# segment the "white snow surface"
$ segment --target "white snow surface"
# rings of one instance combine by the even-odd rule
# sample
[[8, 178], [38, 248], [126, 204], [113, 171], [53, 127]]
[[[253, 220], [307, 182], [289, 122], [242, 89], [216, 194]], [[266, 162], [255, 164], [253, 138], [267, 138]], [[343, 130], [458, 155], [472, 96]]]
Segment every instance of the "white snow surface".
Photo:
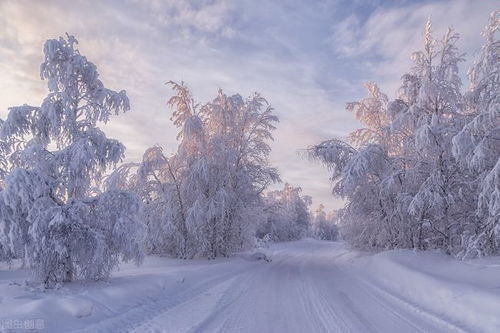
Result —
[[[462, 261], [458, 261], [436, 252], [416, 252], [404, 250], [370, 254], [351, 251], [344, 242], [331, 242], [306, 239], [301, 241], [273, 244], [268, 248], [240, 254], [227, 259], [207, 260], [182, 260], [148, 256], [142, 266], [124, 265], [106, 282], [72, 282], [56, 290], [46, 291], [27, 286], [24, 281], [29, 277], [28, 271], [0, 266], [0, 327], [12, 324], [12, 320], [43, 319], [45, 332], [337, 332], [500, 332], [500, 257]], [[266, 256], [270, 261], [256, 260]]]

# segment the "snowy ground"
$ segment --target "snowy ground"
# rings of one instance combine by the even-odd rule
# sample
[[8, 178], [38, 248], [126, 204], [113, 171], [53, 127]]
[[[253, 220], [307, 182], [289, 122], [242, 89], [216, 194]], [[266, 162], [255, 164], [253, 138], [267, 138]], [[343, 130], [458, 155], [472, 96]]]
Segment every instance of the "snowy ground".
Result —
[[409, 251], [392, 251], [375, 255], [360, 254], [347, 249], [345, 243], [304, 240], [274, 245], [264, 251], [272, 261], [257, 260], [249, 254], [243, 254], [230, 259], [185, 261], [153, 257], [148, 258], [142, 267], [125, 266], [107, 282], [69, 284], [56, 291], [45, 292], [24, 286], [27, 271], [0, 269], [0, 327], [25, 327], [43, 326], [46, 332], [328, 332], [500, 332], [500, 258], [458, 262], [437, 253], [417, 253]]

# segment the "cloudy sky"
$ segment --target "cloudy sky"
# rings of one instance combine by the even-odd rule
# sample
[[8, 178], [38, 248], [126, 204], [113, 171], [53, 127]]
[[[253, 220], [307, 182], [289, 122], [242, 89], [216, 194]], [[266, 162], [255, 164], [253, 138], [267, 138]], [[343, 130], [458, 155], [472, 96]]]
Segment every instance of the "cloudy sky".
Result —
[[246, 96], [258, 90], [274, 107], [281, 120], [273, 144], [272, 162], [280, 171], [284, 181], [303, 188], [305, 193], [313, 196], [314, 206], [322, 202], [329, 208], [337, 208], [342, 203], [331, 196], [328, 171], [300, 156], [300, 150], [331, 137], [344, 137], [359, 125], [353, 115], [344, 110], [345, 103], [364, 96], [363, 82], [375, 80], [390, 97], [394, 97], [402, 74], [412, 66], [408, 56], [421, 45], [423, 26], [428, 17], [432, 19], [435, 32], [439, 37], [449, 25], [461, 34], [460, 47], [470, 58], [478, 53], [481, 43], [481, 32], [490, 12], [500, 7], [496, 0], [391, 1], [363, 0], [302, 1], [294, 0], [255, 0], [237, 1], [215, 0], [188, 1], [174, 0], [76, 1], [19, 1], [0, 0], [0, 117], [5, 117], [8, 107], [25, 103], [38, 105], [46, 93], [44, 82], [39, 80], [39, 68], [42, 58], [42, 45], [45, 40], [69, 33], [78, 37], [80, 51], [98, 66], [103, 82], [110, 88], [117, 90], [125, 89], [130, 97], [132, 111], [114, 118], [105, 128], [109, 136], [120, 139], [127, 146], [126, 161], [139, 160], [146, 148], [154, 144], [163, 145], [168, 150], [174, 150], [176, 130], [169, 121], [170, 115], [165, 103], [172, 92], [163, 84], [169, 80], [184, 81], [190, 86], [196, 99], [202, 103], [215, 97], [218, 88]]

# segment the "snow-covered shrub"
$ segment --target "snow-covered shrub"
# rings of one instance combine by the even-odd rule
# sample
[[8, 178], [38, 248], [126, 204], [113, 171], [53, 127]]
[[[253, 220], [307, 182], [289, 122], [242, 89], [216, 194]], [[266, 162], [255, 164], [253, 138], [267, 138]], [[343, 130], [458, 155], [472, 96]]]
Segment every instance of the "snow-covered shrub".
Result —
[[125, 91], [117, 92], [105, 88], [99, 79], [96, 66], [79, 53], [76, 47], [77, 41], [73, 36], [48, 41], [44, 45], [44, 61], [41, 66], [41, 78], [47, 80], [49, 93], [40, 107], [26, 105], [10, 108], [8, 116], [0, 128], [1, 154], [6, 163], [1, 163], [3, 188], [0, 194], [0, 227], [2, 246], [19, 258], [24, 258], [35, 270], [36, 277], [48, 285], [80, 278], [97, 279], [108, 276], [111, 269], [117, 265], [119, 260], [141, 260], [141, 225], [138, 219], [140, 200], [134, 195], [122, 192], [101, 192], [99, 187], [104, 172], [121, 161], [125, 148], [120, 142], [108, 138], [96, 125], [101, 122], [107, 122], [112, 114], [117, 114], [130, 108]]

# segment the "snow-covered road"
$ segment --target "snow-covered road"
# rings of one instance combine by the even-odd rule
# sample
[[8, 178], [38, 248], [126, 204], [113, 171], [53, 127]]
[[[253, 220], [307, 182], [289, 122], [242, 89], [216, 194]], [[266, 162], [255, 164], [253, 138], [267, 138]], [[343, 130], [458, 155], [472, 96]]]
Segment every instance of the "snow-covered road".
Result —
[[[126, 266], [108, 282], [70, 284], [58, 291], [48, 294], [31, 291], [18, 295], [22, 288], [0, 283], [0, 290], [6, 291], [6, 296], [0, 302], [0, 319], [15, 316], [44, 318], [47, 331], [54, 332], [307, 332], [498, 332], [500, 305], [499, 285], [494, 277], [500, 271], [496, 264], [475, 266], [472, 262], [464, 264], [435, 253], [392, 252], [378, 255], [364, 255], [348, 250], [344, 243], [303, 240], [295, 242], [275, 244], [264, 251], [272, 261], [253, 260], [250, 254], [244, 254], [228, 259], [187, 261], [150, 257], [142, 267]], [[476, 278], [479, 271], [484, 275], [481, 281]], [[452, 273], [444, 278], [438, 275]]]
[[[192, 277], [197, 282], [169, 290], [162, 299], [144, 303], [107, 321], [99, 322], [88, 328], [89, 332], [123, 330], [133, 328], [134, 332], [360, 332], [457, 332], [462, 331], [459, 327], [384, 291], [372, 284], [367, 279], [344, 268], [349, 254], [341, 243], [330, 243], [308, 240], [299, 242], [283, 244], [268, 252], [272, 262], [261, 261], [236, 265], [230, 263], [208, 268], [202, 278]], [[184, 279], [190, 279], [188, 274]]]

